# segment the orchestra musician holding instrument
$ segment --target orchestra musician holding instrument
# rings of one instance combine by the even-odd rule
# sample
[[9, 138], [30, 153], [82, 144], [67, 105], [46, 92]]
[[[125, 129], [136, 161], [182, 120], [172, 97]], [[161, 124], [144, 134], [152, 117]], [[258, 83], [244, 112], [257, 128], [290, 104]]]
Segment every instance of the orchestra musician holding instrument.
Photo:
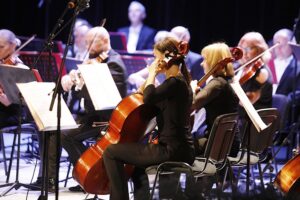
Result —
[[[237, 112], [238, 104], [238, 99], [233, 90], [230, 86], [229, 82], [234, 76], [234, 72], [232, 63], [228, 62], [221, 62], [225, 59], [233, 57], [228, 46], [224, 43], [213, 43], [203, 48], [201, 54], [204, 59], [201, 64], [204, 70], [205, 76], [210, 75], [207, 73], [214, 69], [214, 71], [209, 78], [210, 78], [206, 85], [203, 89], [195, 89], [196, 87], [195, 82], [192, 83], [192, 88], [197, 91], [194, 97], [192, 107], [194, 110], [198, 110], [204, 107], [206, 111], [206, 118], [205, 122], [207, 127], [201, 138], [195, 138], [195, 145], [197, 154], [205, 153], [204, 151], [209, 134], [215, 119], [220, 115], [224, 114]], [[237, 136], [233, 145], [232, 154], [236, 154], [239, 146], [239, 140]]]
[[[28, 67], [24, 65], [20, 59], [14, 54], [16, 47], [20, 45], [20, 41], [15, 35], [12, 31], [5, 29], [1, 29], [0, 32], [0, 63], [9, 67], [17, 67], [26, 69], [30, 69]], [[0, 84], [0, 127], [14, 125], [18, 124], [18, 119], [19, 105], [15, 104], [12, 104], [7, 97], [4, 91], [4, 89]], [[22, 117], [23, 119], [24, 117], [24, 112]]]
[[266, 52], [259, 59], [253, 62], [241, 69], [237, 76], [239, 77], [240, 83], [242, 87], [255, 109], [268, 108], [272, 106], [272, 76], [270, 71], [266, 63], [270, 60], [271, 56], [270, 52], [266, 51], [268, 49], [268, 45], [266, 44], [265, 40], [261, 34], [257, 32], [249, 32], [244, 34], [237, 45], [243, 50], [243, 56], [239, 63], [242, 65], [264, 52]]
[[[62, 77], [62, 86], [64, 91], [75, 90], [75, 86], [79, 89], [78, 93], [84, 100], [84, 105], [85, 111], [83, 115], [79, 115], [76, 120], [78, 124], [82, 124], [79, 128], [65, 131], [62, 131], [61, 138], [62, 147], [68, 152], [70, 162], [74, 165], [82, 154], [88, 147], [83, 144], [83, 141], [90, 138], [95, 138], [100, 136], [100, 128], [93, 127], [93, 122], [105, 122], [109, 120], [112, 110], [96, 111], [93, 105], [84, 82], [80, 82], [81, 87], [77, 87], [79, 83], [75, 81], [76, 77], [80, 72], [77, 70], [72, 70], [70, 73]], [[111, 48], [109, 32], [103, 27], [94, 27], [88, 31], [85, 37], [87, 47], [89, 47], [89, 59], [85, 62], [86, 64], [101, 63], [107, 63], [109, 69], [122, 98], [126, 95], [127, 89], [126, 83], [127, 73], [125, 66], [119, 54]], [[49, 151], [49, 178], [54, 177], [55, 173], [56, 160], [55, 151]], [[50, 138], [50, 148], [56, 145], [55, 135]], [[83, 191], [79, 185], [74, 187], [68, 188], [72, 191]], [[41, 185], [41, 175], [40, 173], [35, 185]]]
[[[124, 143], [110, 144], [103, 153], [103, 159], [107, 175], [110, 182], [110, 199], [115, 200], [122, 200], [129, 199], [127, 181], [124, 170], [124, 164], [135, 165], [135, 170], [132, 177], [134, 185], [134, 195], [135, 199], [145, 199], [149, 198], [149, 185], [147, 176], [144, 171], [146, 167], [159, 164], [166, 161], [183, 161], [192, 164], [194, 160], [194, 147], [192, 137], [190, 133], [189, 115], [190, 107], [192, 103], [192, 91], [190, 85], [190, 77], [184, 61], [184, 56], [176, 57], [181, 54], [180, 42], [172, 38], [167, 38], [154, 45], [154, 51], [155, 61], [148, 67], [149, 75], [144, 85], [139, 90], [143, 95], [144, 104], [154, 105], [160, 109], [156, 117], [159, 135], [158, 144]], [[167, 79], [160, 85], [155, 88], [155, 77], [160, 73], [164, 73]], [[169, 57], [171, 60], [167, 61]]]

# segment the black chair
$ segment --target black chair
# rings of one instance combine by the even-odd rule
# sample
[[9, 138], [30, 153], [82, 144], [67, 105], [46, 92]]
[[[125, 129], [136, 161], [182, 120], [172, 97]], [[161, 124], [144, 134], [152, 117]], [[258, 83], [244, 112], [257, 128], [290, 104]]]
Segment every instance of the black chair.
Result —
[[[9, 127], [4, 127], [0, 129], [0, 139], [2, 147], [3, 157], [4, 166], [5, 174], [7, 177], [6, 183], [10, 182], [9, 181], [10, 173], [13, 160], [14, 151], [16, 146], [17, 145], [21, 145], [16, 143], [16, 139], [18, 134], [18, 126], [7, 126]], [[10, 158], [7, 158], [6, 155], [6, 148], [7, 148], [4, 144], [4, 139], [3, 134], [14, 134], [13, 141], [13, 143], [11, 147], [11, 153]], [[37, 134], [37, 130], [35, 125], [32, 123], [22, 123], [20, 129], [21, 127], [21, 133], [24, 134]], [[6, 161], [9, 160], [9, 167], [7, 170], [7, 165]]]
[[[153, 197], [158, 177], [162, 174], [179, 174], [184, 173], [195, 178], [195, 182], [199, 178], [207, 176], [216, 176], [216, 182], [218, 185], [217, 176], [218, 171], [222, 169], [225, 165], [226, 161], [232, 145], [238, 120], [238, 113], [231, 113], [218, 116], [214, 122], [213, 126], [210, 133], [205, 150], [204, 155], [200, 157], [196, 157], [193, 165], [191, 167], [189, 164], [182, 162], [164, 162], [157, 166], [151, 166], [146, 169], [146, 173], [149, 175], [151, 174], [155, 174], [155, 176], [150, 198], [153, 199]], [[179, 181], [178, 184], [179, 187]]]
[[[228, 162], [227, 169], [230, 169], [231, 183], [233, 179], [233, 172], [232, 168], [239, 168], [237, 179], [238, 180], [242, 169], [246, 168], [247, 164], [251, 166], [257, 165], [258, 167], [260, 178], [261, 186], [264, 190], [263, 174], [262, 173], [261, 164], [267, 157], [268, 148], [272, 147], [274, 134], [275, 134], [279, 127], [279, 123], [280, 119], [279, 117], [279, 113], [276, 108], [270, 108], [266, 109], [257, 110], [259, 115], [268, 127], [264, 130], [260, 132], [257, 131], [255, 127], [251, 121], [246, 122], [246, 132], [243, 137], [241, 147], [239, 152], [236, 157], [228, 157]], [[250, 152], [249, 159], [249, 163], [247, 162], [248, 152]], [[224, 180], [226, 179], [227, 171], [225, 175]], [[236, 181], [236, 186], [238, 184]], [[249, 187], [249, 185], [246, 186]]]

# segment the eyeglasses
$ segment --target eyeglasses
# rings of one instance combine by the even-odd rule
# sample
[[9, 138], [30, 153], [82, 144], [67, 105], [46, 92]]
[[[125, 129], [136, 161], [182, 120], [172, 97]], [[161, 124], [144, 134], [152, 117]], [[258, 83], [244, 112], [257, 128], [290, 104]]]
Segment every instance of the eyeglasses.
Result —
[[241, 47], [242, 50], [246, 53], [250, 52], [252, 50], [257, 48], [254, 46], [251, 47], [247, 47], [243, 48]]

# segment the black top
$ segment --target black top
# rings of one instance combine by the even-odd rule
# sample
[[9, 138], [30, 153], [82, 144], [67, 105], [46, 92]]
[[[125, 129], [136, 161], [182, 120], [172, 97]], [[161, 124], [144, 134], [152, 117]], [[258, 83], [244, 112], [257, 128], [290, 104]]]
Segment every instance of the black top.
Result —
[[[261, 96], [260, 97], [253, 105], [256, 110], [265, 108], [269, 108], [272, 107], [272, 93], [273, 89], [272, 82], [272, 77], [270, 71], [267, 66], [264, 65], [264, 66], [257, 70], [254, 76], [242, 85], [243, 90], [246, 92], [252, 92], [256, 91], [261, 90], [260, 94]], [[269, 77], [267, 81], [263, 84], [260, 84], [260, 83], [256, 81], [256, 78], [260, 72], [260, 71], [263, 67], [264, 68], [268, 71]]]
[[209, 133], [216, 118], [220, 115], [224, 114], [237, 112], [238, 104], [239, 101], [228, 81], [230, 79], [223, 77], [219, 76], [212, 79], [203, 89], [199, 91], [194, 99], [194, 107], [198, 109], [204, 107], [206, 111], [206, 116], [207, 132]]
[[192, 91], [190, 87], [186, 82], [183, 76], [177, 76], [166, 79], [161, 85], [156, 88], [152, 85], [147, 86], [144, 91], [144, 104], [153, 104], [157, 106], [160, 110], [160, 111], [156, 118], [158, 127], [159, 137], [159, 144], [166, 145], [170, 151], [176, 154], [180, 148], [189, 148], [190, 150], [194, 150], [192, 136], [190, 132], [189, 113], [192, 101]]

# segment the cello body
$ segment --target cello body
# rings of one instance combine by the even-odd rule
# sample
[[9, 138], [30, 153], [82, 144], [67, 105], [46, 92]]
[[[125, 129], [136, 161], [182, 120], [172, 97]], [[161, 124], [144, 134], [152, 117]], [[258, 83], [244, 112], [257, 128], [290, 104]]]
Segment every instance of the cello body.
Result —
[[300, 154], [298, 154], [298, 155], [288, 161], [279, 172], [276, 177], [274, 183], [276, 186], [276, 187], [280, 189], [283, 193], [288, 194], [288, 193], [300, 177]]
[[[111, 144], [121, 143], [138, 142], [142, 137], [147, 128], [149, 122], [157, 113], [157, 108], [143, 103], [143, 96], [140, 94], [133, 94], [126, 97], [120, 102], [112, 113], [107, 131], [104, 136], [100, 138], [97, 142], [86, 150], [81, 156], [74, 167], [73, 172], [73, 177], [82, 187], [87, 192], [93, 194], [109, 194], [109, 183], [102, 157], [105, 150]], [[128, 173], [131, 171], [129, 167], [126, 167]]]

